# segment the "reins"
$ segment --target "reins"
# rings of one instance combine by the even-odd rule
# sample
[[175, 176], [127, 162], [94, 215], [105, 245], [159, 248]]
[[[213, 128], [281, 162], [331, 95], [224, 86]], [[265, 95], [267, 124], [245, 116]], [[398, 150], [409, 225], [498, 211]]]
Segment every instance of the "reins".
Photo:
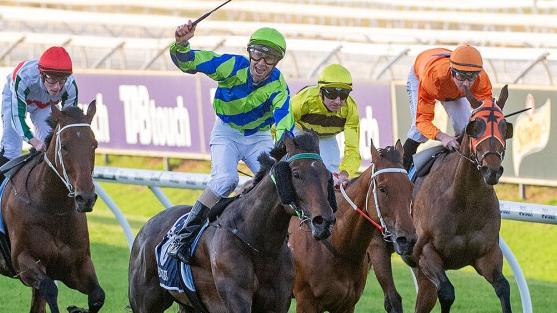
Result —
[[[369, 186], [366, 193], [365, 208], [365, 212], [358, 207], [349, 197], [346, 193], [342, 184], [341, 183], [340, 189], [341, 193], [353, 210], [357, 212], [363, 217], [371, 223], [375, 228], [379, 230], [382, 235], [384, 240], [389, 242], [393, 240], [389, 237], [391, 237], [391, 233], [388, 229], [386, 224], [382, 216], [378, 199], [377, 192], [377, 188], [376, 177], [381, 174], [390, 173], [401, 173], [407, 175], [407, 170], [400, 168], [386, 168], [376, 171], [375, 170], [375, 163], [372, 162], [371, 167], [371, 174]], [[379, 224], [371, 218], [368, 213], [369, 196], [371, 191], [373, 191], [374, 204], [378, 219], [379, 219]]]
[[[256, 254], [261, 255], [263, 254], [263, 250], [259, 249], [241, 236], [240, 235], [237, 228], [233, 228], [227, 227], [219, 223], [215, 225], [216, 228], [220, 228], [226, 230], [234, 236], [248, 248], [256, 253]], [[291, 163], [296, 160], [307, 159], [321, 160], [320, 154], [315, 153], [299, 153], [291, 156], [286, 159], [286, 162]], [[300, 225], [311, 218], [301, 209], [296, 205], [295, 201], [288, 204], [292, 209], [300, 220]], [[277, 188], [277, 183], [274, 172], [274, 165], [269, 172], [269, 175], [273, 183]]]

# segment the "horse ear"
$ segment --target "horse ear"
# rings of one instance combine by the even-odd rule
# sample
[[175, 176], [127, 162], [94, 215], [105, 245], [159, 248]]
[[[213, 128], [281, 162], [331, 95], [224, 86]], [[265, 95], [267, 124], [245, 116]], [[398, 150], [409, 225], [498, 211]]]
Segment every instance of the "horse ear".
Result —
[[330, 205], [333, 210], [333, 213], [336, 213], [338, 207], [337, 205], [335, 191], [334, 186], [334, 182], [332, 174], [329, 175], [327, 190], [328, 192], [328, 201]]
[[395, 145], [395, 148], [402, 158], [404, 151], [403, 147], [400, 140], [400, 139], [398, 139]]
[[59, 123], [62, 119], [62, 113], [59, 108], [58, 105], [52, 105], [51, 108], [51, 115], [53, 119], [56, 123]]
[[476, 99], [473, 95], [468, 87], [465, 87], [465, 94], [468, 101], [473, 109], [475, 109], [481, 106], [482, 102]]
[[287, 153], [290, 151], [290, 152], [294, 151], [295, 147], [294, 139], [292, 134], [290, 132], [286, 132], [285, 130], [281, 139], [282, 143], [285, 145]]
[[501, 90], [501, 92], [497, 101], [496, 102], [500, 109], [503, 109], [508, 97], [508, 85], [505, 85]]
[[373, 139], [371, 139], [370, 142], [371, 158], [371, 160], [372, 162], [379, 157], [379, 154], [375, 146], [374, 147]]
[[279, 197], [283, 205], [287, 205], [295, 202], [295, 192], [292, 183], [292, 176], [290, 168], [288, 162], [282, 161], [276, 164], [274, 168], [274, 172], [276, 181], [276, 186]]
[[96, 99], [93, 99], [89, 104], [87, 109], [86, 118], [88, 124], [91, 124], [93, 118], [96, 112]]

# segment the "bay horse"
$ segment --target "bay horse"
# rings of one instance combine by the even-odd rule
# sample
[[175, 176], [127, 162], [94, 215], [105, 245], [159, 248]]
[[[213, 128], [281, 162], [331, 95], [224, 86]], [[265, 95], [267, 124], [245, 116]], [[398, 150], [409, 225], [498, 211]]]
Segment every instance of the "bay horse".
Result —
[[[411, 255], [417, 237], [410, 213], [413, 186], [402, 164], [403, 149], [399, 139], [396, 145], [377, 150], [371, 142], [371, 165], [357, 178], [351, 181], [346, 189], [336, 193], [336, 199], [338, 204], [337, 219], [330, 240], [318, 242], [312, 239], [310, 234], [302, 229], [296, 221], [291, 221], [289, 229], [289, 243], [295, 260], [295, 278], [293, 292], [296, 302], [296, 311], [305, 313], [320, 312], [352, 312], [364, 289], [369, 268], [369, 260], [366, 256], [366, 251], [373, 237], [381, 241], [391, 241], [398, 253], [402, 255]], [[390, 268], [390, 251], [381, 251], [387, 249], [387, 245], [377, 245], [377, 251], [370, 252], [387, 256], [385, 267]], [[392, 280], [392, 272], [388, 271], [380, 275], [390, 275]]]
[[88, 295], [89, 311], [73, 308], [71, 312], [98, 312], [104, 303], [105, 295], [99, 284], [91, 258], [87, 222], [85, 212], [91, 212], [97, 197], [92, 177], [97, 143], [90, 125], [96, 110], [95, 100], [89, 104], [86, 115], [79, 107], [69, 106], [60, 111], [56, 105], [51, 106], [52, 113], [50, 121], [53, 131], [45, 141], [47, 148], [44, 153], [38, 153], [12, 175], [8, 177], [2, 197], [2, 211], [10, 242], [11, 259], [0, 263], [0, 273], [9, 277], [18, 278], [26, 285], [32, 288], [31, 313], [44, 313], [48, 302], [51, 313], [60, 313], [57, 302], [58, 289], [53, 280], [59, 280], [69, 287]]
[[[329, 173], [319, 156], [318, 137], [310, 132], [291, 138], [285, 135], [283, 141], [287, 160], [277, 162], [264, 153], [259, 158], [261, 169], [256, 175], [253, 188], [232, 202], [215, 222], [211, 223], [201, 238], [193, 259], [192, 270], [200, 300], [208, 312], [287, 312], [290, 304], [294, 269], [290, 251], [287, 246], [288, 224], [293, 216], [298, 215], [302, 221], [309, 224], [316, 240], [327, 238], [336, 219], [328, 198]], [[185, 294], [164, 289], [159, 284], [155, 254], [155, 246], [159, 243], [176, 220], [190, 210], [191, 206], [177, 206], [161, 212], [149, 220], [140, 230], [133, 244], [129, 265], [129, 300], [133, 313], [161, 313], [175, 301], [181, 304], [181, 309], [186, 312], [196, 312]]]
[[448, 269], [457, 269], [470, 265], [492, 285], [501, 303], [502, 312], [511, 313], [509, 283], [502, 274], [503, 256], [498, 242], [501, 220], [498, 200], [493, 185], [497, 184], [503, 171], [502, 163], [506, 147], [506, 139], [512, 138], [512, 125], [506, 121], [502, 110], [508, 96], [508, 87], [504, 86], [498, 100], [479, 102], [467, 90], [467, 97], [473, 110], [463, 136], [460, 151], [450, 153], [436, 160], [428, 175], [416, 181], [413, 211], [413, 218], [419, 238], [411, 261], [418, 266], [413, 268], [418, 284], [418, 292], [415, 310], [419, 313], [430, 312], [439, 298], [442, 313], [447, 313], [455, 299], [454, 288], [444, 271]]

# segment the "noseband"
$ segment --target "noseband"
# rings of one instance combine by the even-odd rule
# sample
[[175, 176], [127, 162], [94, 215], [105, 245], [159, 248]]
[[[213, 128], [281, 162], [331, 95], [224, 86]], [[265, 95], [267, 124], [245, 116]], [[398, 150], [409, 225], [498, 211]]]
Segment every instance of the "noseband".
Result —
[[62, 168], [62, 174], [61, 176], [56, 168], [48, 158], [46, 151], [44, 154], [44, 160], [54, 172], [58, 176], [69, 191], [68, 197], [75, 197], [75, 191], [73, 186], [68, 175], [65, 167], [61, 150], [61, 135], [62, 131], [68, 128], [75, 127], [92, 127], [86, 123], [76, 123], [74, 124], [69, 124], [61, 128], [58, 124], [56, 134], [55, 153], [55, 164], [60, 164]]
[[[375, 163], [371, 162], [371, 168], [372, 166], [371, 172], [370, 183], [366, 195], [366, 205], [365, 212], [358, 208], [356, 204], [349, 198], [341, 183], [340, 190], [346, 201], [350, 204], [350, 206], [367, 220], [380, 231], [382, 235], [384, 240], [388, 242], [392, 241], [391, 234], [392, 234], [388, 229], [386, 223], [385, 223], [381, 213], [380, 206], [378, 201], [376, 177], [381, 174], [390, 173], [401, 173], [407, 175], [407, 170], [400, 168], [386, 168], [376, 171], [375, 170]], [[373, 191], [374, 203], [376, 211], [380, 224], [374, 221], [369, 215], [368, 205], [369, 203], [368, 199], [371, 191]]]

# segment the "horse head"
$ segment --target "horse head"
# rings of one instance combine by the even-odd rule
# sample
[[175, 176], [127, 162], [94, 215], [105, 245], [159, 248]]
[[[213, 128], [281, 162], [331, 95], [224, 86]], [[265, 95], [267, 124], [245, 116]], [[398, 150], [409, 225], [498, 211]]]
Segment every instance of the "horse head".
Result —
[[381, 223], [380, 228], [385, 240], [392, 241], [396, 252], [401, 255], [411, 255], [417, 239], [416, 231], [412, 221], [411, 212], [413, 186], [406, 173], [403, 168], [402, 162], [403, 148], [399, 139], [395, 146], [389, 146], [383, 149], [377, 149], [371, 140], [371, 161], [372, 161], [369, 187], [367, 191], [366, 202], [367, 210], [368, 215], [377, 215]]
[[79, 107], [70, 106], [60, 110], [56, 106], [52, 106], [52, 113], [51, 120], [53, 127], [53, 132], [51, 141], [46, 152], [45, 159], [56, 173], [69, 191], [69, 196], [74, 198], [77, 212], [91, 212], [97, 197], [93, 181], [93, 174], [95, 155], [95, 150], [98, 145], [90, 125], [93, 117], [96, 111], [95, 99], [89, 104], [86, 115]]
[[328, 194], [330, 173], [326, 168], [319, 155], [319, 140], [316, 134], [308, 132], [293, 138], [287, 135], [283, 136], [283, 141], [286, 153], [286, 159], [275, 164], [274, 169], [274, 174], [281, 203], [299, 217], [302, 222], [309, 222], [313, 237], [318, 240], [324, 239], [330, 236], [332, 227], [335, 222], [335, 216], [332, 208], [335, 204], [331, 203]]
[[508, 87], [506, 84], [502, 89], [498, 100], [486, 103], [476, 100], [467, 89], [466, 95], [473, 109], [470, 119], [466, 127], [466, 134], [468, 137], [469, 147], [464, 149], [470, 149], [470, 157], [477, 167], [487, 184], [492, 185], [497, 184], [503, 172], [502, 161], [503, 161], [506, 147], [506, 139], [512, 138], [513, 130], [512, 124], [506, 121], [505, 117], [502, 111], [508, 96]]

